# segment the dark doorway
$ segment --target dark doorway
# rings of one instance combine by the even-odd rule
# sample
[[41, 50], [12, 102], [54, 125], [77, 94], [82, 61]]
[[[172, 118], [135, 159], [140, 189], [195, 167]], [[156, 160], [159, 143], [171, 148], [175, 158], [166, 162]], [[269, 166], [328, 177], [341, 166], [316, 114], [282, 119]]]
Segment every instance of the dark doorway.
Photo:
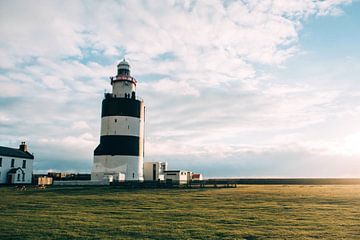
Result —
[[156, 164], [153, 164], [153, 181], [154, 181], [158, 180], [156, 178]]
[[10, 184], [12, 183], [12, 175], [8, 175], [7, 178], [7, 183]]

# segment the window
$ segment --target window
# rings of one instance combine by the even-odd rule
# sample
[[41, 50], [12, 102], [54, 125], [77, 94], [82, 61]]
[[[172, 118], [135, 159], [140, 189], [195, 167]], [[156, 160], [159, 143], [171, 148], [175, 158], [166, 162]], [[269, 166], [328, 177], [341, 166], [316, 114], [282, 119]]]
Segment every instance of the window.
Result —
[[134, 172], [133, 174], [133, 179], [134, 177]]
[[116, 124], [117, 120], [117, 119], [114, 120]]
[[17, 180], [20, 181], [20, 174], [17, 174]]
[[22, 176], [22, 181], [25, 181], [25, 172]]
[[129, 126], [128, 124], [128, 128], [129, 130]]
[[2, 167], [2, 158], [0, 158], [0, 167]]
[[26, 160], [23, 160], [22, 167], [23, 168], [25, 169], [26, 167]]
[[14, 167], [15, 159], [11, 159], [11, 167]]

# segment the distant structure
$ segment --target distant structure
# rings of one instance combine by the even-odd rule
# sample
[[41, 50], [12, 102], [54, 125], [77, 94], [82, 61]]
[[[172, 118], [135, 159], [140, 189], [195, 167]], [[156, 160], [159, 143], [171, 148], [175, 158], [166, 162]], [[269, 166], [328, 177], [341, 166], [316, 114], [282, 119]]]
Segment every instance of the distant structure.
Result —
[[91, 175], [87, 173], [78, 173], [60, 172], [48, 172], [47, 175], [47, 177], [51, 177], [54, 180], [60, 181], [73, 180], [89, 180], [91, 179]]
[[137, 81], [130, 74], [130, 67], [128, 62], [124, 58], [117, 66], [117, 75], [114, 77], [110, 77], [112, 88], [112, 93], [105, 93], [105, 97], [102, 103], [100, 143], [94, 151], [94, 159], [91, 177], [91, 181], [102, 181], [106, 179], [110, 181], [143, 181], [144, 136], [145, 109], [143, 101], [136, 98], [136, 87]]
[[167, 170], [165, 171], [164, 172], [164, 177], [166, 182], [169, 182], [179, 184], [185, 184], [189, 183], [192, 179], [192, 172], [183, 170]]
[[144, 180], [147, 181], [164, 181], [165, 179], [165, 172], [167, 169], [167, 162], [144, 162]]
[[28, 147], [25, 142], [22, 142], [18, 149], [0, 146], [0, 184], [31, 184], [32, 182], [33, 166], [34, 156], [28, 152]]
[[177, 184], [187, 184], [194, 181], [201, 181], [204, 179], [203, 178], [202, 174], [198, 173], [194, 173], [190, 171], [182, 170], [170, 170], [169, 171], [167, 162], [144, 162], [144, 181], [153, 181], [171, 183], [176, 185]]
[[202, 181], [203, 179], [203, 175], [199, 173], [192, 173], [192, 181]]

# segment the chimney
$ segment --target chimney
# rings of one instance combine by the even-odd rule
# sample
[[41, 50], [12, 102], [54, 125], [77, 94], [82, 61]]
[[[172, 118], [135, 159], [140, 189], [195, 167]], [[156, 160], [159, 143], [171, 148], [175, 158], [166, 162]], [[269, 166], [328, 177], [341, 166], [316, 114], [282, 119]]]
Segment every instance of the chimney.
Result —
[[19, 145], [19, 150], [26, 152], [28, 151], [28, 147], [25, 142], [21, 142], [20, 147]]

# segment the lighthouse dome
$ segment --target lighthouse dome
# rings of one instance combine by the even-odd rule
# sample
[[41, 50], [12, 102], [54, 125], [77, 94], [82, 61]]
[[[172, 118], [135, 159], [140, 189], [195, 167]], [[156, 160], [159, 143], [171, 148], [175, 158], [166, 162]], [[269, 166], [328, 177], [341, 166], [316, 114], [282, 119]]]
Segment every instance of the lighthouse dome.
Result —
[[122, 75], [130, 75], [130, 67], [129, 63], [125, 60], [125, 57], [117, 66], [117, 76]]
[[119, 69], [123, 69], [130, 70], [130, 66], [128, 62], [124, 59], [117, 65], [118, 70]]

